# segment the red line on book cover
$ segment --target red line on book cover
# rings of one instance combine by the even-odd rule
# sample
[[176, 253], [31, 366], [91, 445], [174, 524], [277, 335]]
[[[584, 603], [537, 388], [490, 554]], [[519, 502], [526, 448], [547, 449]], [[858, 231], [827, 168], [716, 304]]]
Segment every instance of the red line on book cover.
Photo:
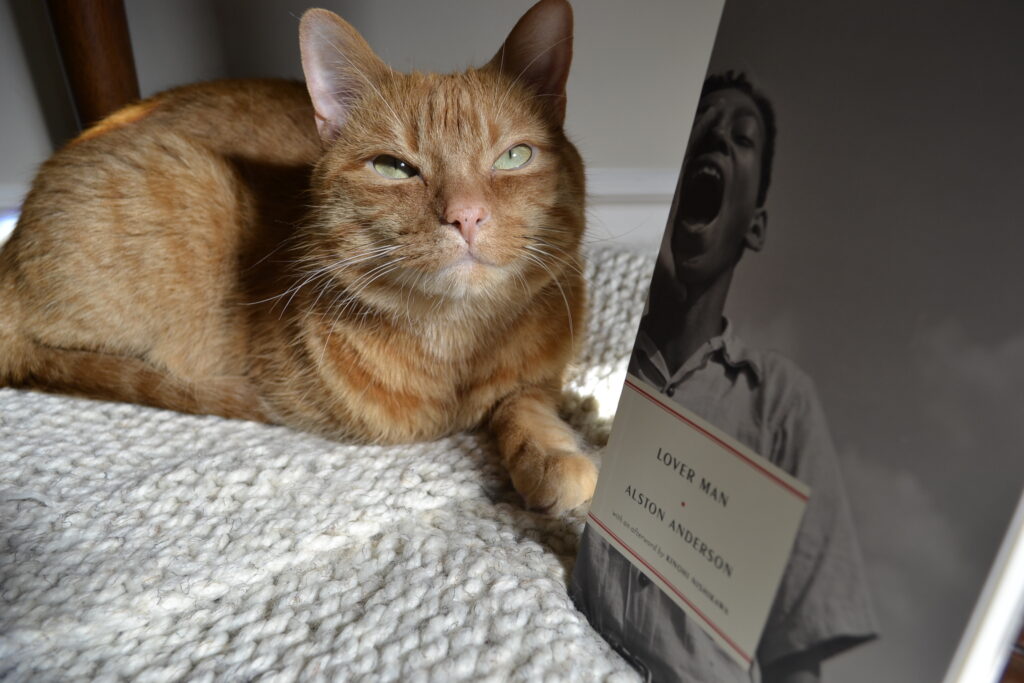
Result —
[[809, 497], [752, 459], [729, 444], [664, 403], [656, 396], [649, 393], [642, 388], [633, 383], [627, 378], [624, 384], [658, 406], [738, 457], [751, 466], [755, 468], [787, 490], [805, 502], [808, 501]]
[[649, 570], [653, 573], [682, 600], [731, 647], [747, 662], [751, 662], [751, 657], [741, 648], [705, 614], [678, 589], [656, 569], [652, 566], [591, 512], [587, 516], [597, 524]]

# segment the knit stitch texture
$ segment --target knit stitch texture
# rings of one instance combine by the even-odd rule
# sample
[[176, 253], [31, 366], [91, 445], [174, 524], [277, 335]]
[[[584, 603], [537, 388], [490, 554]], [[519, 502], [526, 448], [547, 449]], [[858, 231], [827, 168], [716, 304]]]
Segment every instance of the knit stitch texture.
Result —
[[[119, 680], [588, 681], [634, 681], [638, 676], [594, 632], [566, 594], [583, 519], [582, 513], [558, 520], [523, 510], [487, 435], [475, 432], [403, 447], [352, 446], [279, 427], [3, 388], [0, 392], [0, 679], [19, 681]], [[604, 396], [602, 412], [614, 410], [649, 279], [650, 258], [614, 248], [590, 248], [587, 276], [591, 284], [589, 337], [567, 391], [563, 411], [593, 448], [607, 437], [608, 421], [598, 414], [594, 396]]]

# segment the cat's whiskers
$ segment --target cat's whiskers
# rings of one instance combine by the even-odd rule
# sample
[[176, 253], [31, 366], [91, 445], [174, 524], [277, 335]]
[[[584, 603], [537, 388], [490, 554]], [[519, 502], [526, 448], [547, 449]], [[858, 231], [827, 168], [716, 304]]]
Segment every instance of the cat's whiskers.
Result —
[[530, 248], [531, 245], [526, 245], [527, 251], [523, 253], [525, 258], [539, 266], [547, 272], [551, 278], [552, 282], [557, 286], [563, 300], [565, 306], [569, 328], [570, 337], [572, 345], [575, 346], [574, 332], [571, 309], [568, 303], [568, 299], [559, 279], [542, 259], [536, 255], [535, 250]]
[[[372, 283], [381, 277], [397, 269], [401, 263], [406, 257], [400, 256], [393, 260], [382, 263], [361, 274], [353, 281], [345, 284], [341, 292], [331, 301], [322, 317], [326, 317], [329, 313], [335, 318], [345, 314], [346, 309], [364, 299], [362, 295]], [[340, 301], [342, 305], [335, 315], [335, 310]]]
[[[296, 285], [293, 285], [284, 291], [259, 300], [243, 302], [243, 305], [250, 306], [258, 305], [273, 301], [275, 302], [272, 308], [273, 309], [281, 299], [289, 295], [294, 296], [298, 289], [305, 285], [307, 281], [303, 281]], [[321, 274], [319, 273], [314, 273], [311, 278]], [[289, 298], [289, 304], [292, 299]], [[285, 307], [287, 309], [287, 303]]]
[[[380, 271], [358, 286], [358, 289], [347, 297], [341, 307], [333, 317], [330, 329], [325, 338], [319, 361], [322, 364], [329, 343], [338, 325], [351, 307], [355, 306], [356, 302], [361, 299], [361, 295], [372, 283], [399, 268], [404, 257], [400, 257], [391, 262], [378, 266], [360, 277], [356, 282], [366, 277], [375, 271]], [[359, 316], [365, 319], [369, 314], [371, 309], [367, 308]], [[336, 298], [329, 309], [338, 304]]]
[[331, 277], [321, 286], [318, 295], [310, 307], [310, 311], [316, 309], [319, 302], [326, 290], [330, 288], [332, 281], [336, 280], [336, 276], [355, 265], [378, 258], [387, 256], [399, 248], [397, 245], [389, 245], [372, 249], [368, 252], [364, 252], [364, 258], [351, 258], [331, 264], [329, 274]]
[[[582, 276], [582, 270], [575, 259], [571, 260], [558, 255], [559, 254], [570, 256], [569, 252], [543, 240], [528, 238], [535, 243], [526, 245], [523, 247], [533, 252], [540, 254], [558, 262], [566, 268]], [[554, 252], [543, 249], [544, 246], [548, 247]]]
[[[304, 286], [314, 278], [332, 271], [338, 272], [349, 266], [364, 262], [393, 251], [393, 248], [384, 246], [372, 248], [348, 257], [339, 261], [330, 261], [308, 274], [306, 278], [294, 287], [295, 291]], [[311, 255], [294, 260], [296, 264], [307, 263], [318, 264], [323, 263], [323, 257], [318, 255]]]
[[524, 299], [529, 299], [530, 295], [528, 284], [524, 276], [516, 269], [511, 269], [510, 273], [514, 280], [521, 286], [524, 295]]
[[571, 237], [575, 235], [576, 231], [554, 225], [534, 225], [531, 229], [535, 231], [551, 233], [557, 235], [568, 235]]
[[[344, 269], [353, 265], [384, 256], [398, 248], [396, 247], [385, 246], [373, 248], [342, 260], [326, 264], [305, 275], [303, 279], [279, 294], [254, 302], [249, 302], [249, 306], [276, 300], [272, 309], [285, 297], [289, 297], [280, 311], [279, 318], [283, 316], [295, 297], [302, 288], [322, 278], [325, 282], [325, 286], [329, 285], [334, 275]], [[300, 264], [304, 262], [319, 263], [321, 258], [311, 255], [295, 259], [294, 263]]]
[[291, 248], [299, 237], [298, 232], [283, 239], [272, 249], [245, 269], [245, 272], [251, 271], [266, 261], [271, 257], [286, 247]]
[[411, 309], [411, 300], [414, 289], [411, 283], [407, 283], [406, 281], [400, 281], [400, 296], [403, 291], [407, 291], [405, 298], [405, 316], [407, 324], [411, 326], [414, 321]]
[[[605, 243], [612, 243], [620, 241], [623, 238], [634, 234], [641, 229], [642, 224], [634, 224], [633, 227], [627, 229], [621, 232], [615, 233], [608, 231], [606, 236], [597, 236], [592, 234], [592, 228], [588, 228], [582, 236], [582, 243], [589, 245], [599, 245]], [[585, 213], [587, 217], [586, 225], [593, 226], [600, 224], [597, 212], [588, 205], [585, 209]]]

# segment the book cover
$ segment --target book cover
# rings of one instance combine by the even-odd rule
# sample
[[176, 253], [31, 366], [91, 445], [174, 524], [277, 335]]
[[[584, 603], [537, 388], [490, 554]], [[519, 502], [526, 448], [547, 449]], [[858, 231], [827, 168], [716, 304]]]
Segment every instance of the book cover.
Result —
[[733, 2], [725, 5], [705, 82], [678, 86], [702, 90], [697, 112], [681, 112], [681, 134], [690, 136], [623, 393], [573, 576], [573, 599], [616, 650], [654, 680], [736, 681], [777, 680], [938, 681], [950, 665], [1024, 484], [1024, 321], [1015, 300], [1024, 289], [1024, 238], [1018, 206], [1024, 179], [1024, 92], [1016, 85], [1024, 58], [1024, 7], [1018, 3], [947, 3], [924, 7], [880, 2]]

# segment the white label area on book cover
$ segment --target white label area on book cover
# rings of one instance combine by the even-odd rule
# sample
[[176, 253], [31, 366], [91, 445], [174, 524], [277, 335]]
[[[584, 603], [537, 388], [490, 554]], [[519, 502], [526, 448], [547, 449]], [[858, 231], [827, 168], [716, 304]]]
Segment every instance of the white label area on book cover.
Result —
[[809, 487], [664, 396], [638, 378], [627, 377], [589, 517], [590, 524], [653, 581], [742, 666], [750, 666], [791, 551], [810, 492]]

